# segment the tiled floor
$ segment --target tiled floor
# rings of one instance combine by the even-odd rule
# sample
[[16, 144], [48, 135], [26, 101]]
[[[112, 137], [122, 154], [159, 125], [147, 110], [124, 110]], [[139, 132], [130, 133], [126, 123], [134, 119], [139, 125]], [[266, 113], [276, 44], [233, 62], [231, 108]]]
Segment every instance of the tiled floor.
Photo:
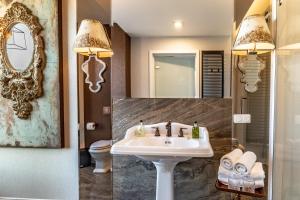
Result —
[[111, 173], [99, 174], [94, 174], [93, 172], [93, 168], [91, 167], [85, 167], [80, 169], [80, 200], [112, 200], [112, 178]]

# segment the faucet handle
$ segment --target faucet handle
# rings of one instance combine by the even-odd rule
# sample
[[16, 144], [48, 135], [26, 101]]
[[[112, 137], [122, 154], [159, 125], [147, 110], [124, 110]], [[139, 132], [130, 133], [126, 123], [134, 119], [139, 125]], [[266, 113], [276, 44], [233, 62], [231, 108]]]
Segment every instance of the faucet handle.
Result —
[[166, 128], [171, 127], [171, 125], [172, 121], [170, 120], [169, 120], [166, 125]]
[[152, 127], [152, 129], [157, 129], [155, 131], [155, 135], [153, 135], [157, 137], [160, 136], [159, 127]]
[[184, 137], [183, 129], [184, 130], [188, 129], [186, 128], [180, 128], [180, 130], [178, 136], [179, 137]]

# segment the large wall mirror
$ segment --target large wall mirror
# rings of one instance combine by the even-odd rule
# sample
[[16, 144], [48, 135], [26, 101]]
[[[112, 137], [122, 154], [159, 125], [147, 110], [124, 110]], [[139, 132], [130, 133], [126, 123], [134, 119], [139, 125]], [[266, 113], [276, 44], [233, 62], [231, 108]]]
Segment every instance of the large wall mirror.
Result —
[[[126, 193], [127, 188], [122, 187], [126, 180], [120, 175], [118, 180], [113, 177], [113, 173], [92, 173], [99, 170], [96, 165], [97, 161], [97, 154], [90, 154], [89, 151], [101, 144], [101, 140], [108, 140], [113, 138], [112, 123], [111, 118], [113, 110], [110, 114], [111, 100], [124, 97], [141, 98], [231, 98], [231, 62], [232, 30], [234, 13], [233, 1], [204, 0], [200, 1], [195, 0], [190, 2], [167, 0], [162, 1], [112, 0], [109, 8], [104, 6], [105, 1], [89, 0], [78, 0], [78, 24], [84, 19], [92, 18], [99, 19], [104, 23], [113, 24], [110, 28], [112, 46], [114, 54], [105, 74], [105, 82], [101, 91], [96, 94], [92, 94], [84, 83], [84, 77], [79, 69], [79, 81], [80, 123], [81, 127], [80, 134], [80, 199], [94, 198], [99, 199], [121, 199], [126, 197], [119, 195], [119, 188]], [[137, 199], [154, 199], [155, 192], [148, 192], [151, 197], [144, 194], [143, 189], [139, 196], [133, 196]], [[148, 183], [144, 185], [154, 188], [155, 185]], [[105, 7], [108, 12], [98, 12]], [[116, 166], [116, 162], [112, 162], [112, 167]], [[83, 62], [84, 58], [78, 58]]]
[[[131, 96], [134, 98], [206, 98], [210, 97], [217, 98], [231, 98], [231, 50], [232, 42], [233, 10], [230, 3], [222, 5], [224, 9], [221, 8], [221, 3], [215, 1], [211, 3], [206, 1], [196, 2], [191, 2], [183, 6], [187, 9], [180, 9], [181, 5], [171, 2], [169, 7], [156, 1], [148, 4], [148, 8], [142, 3], [133, 4], [132, 1], [113, 1], [112, 8], [112, 21], [120, 26], [131, 38]], [[215, 13], [213, 7], [220, 8], [221, 14], [203, 13], [198, 10], [207, 10]]]
[[11, 100], [13, 109], [18, 117], [22, 119], [27, 119], [30, 115], [32, 108], [31, 102], [42, 95], [43, 91], [42, 82], [43, 77], [42, 73], [44, 65], [44, 48], [42, 38], [39, 34], [42, 29], [37, 17], [33, 16], [31, 11], [23, 4], [16, 2], [11, 5], [11, 6], [6, 12], [3, 18], [0, 19], [0, 65], [1, 63], [0, 73], [1, 95], [5, 98]]

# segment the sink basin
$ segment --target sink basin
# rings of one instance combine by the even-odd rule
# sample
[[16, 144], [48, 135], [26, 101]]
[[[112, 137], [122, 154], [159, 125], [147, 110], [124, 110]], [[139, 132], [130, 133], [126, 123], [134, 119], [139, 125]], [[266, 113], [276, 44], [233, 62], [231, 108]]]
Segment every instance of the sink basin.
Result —
[[[137, 125], [127, 130], [125, 138], [118, 142], [113, 145], [111, 149], [111, 154], [120, 154], [142, 156], [169, 156], [200, 157], [213, 157], [213, 151], [210, 144], [208, 130], [204, 127], [200, 127], [200, 133], [203, 137], [199, 139], [192, 139], [192, 126], [187, 125], [178, 123], [172, 123], [171, 133], [172, 131], [172, 137], [166, 137], [167, 132], [165, 127], [166, 123], [157, 123], [159, 124], [145, 125], [145, 137], [136, 137], [135, 132]], [[155, 129], [151, 127], [159, 127], [160, 132], [161, 136], [158, 137], [154, 136]], [[188, 128], [184, 132], [184, 137], [178, 137], [178, 135], [180, 128]]]
[[[162, 123], [145, 125], [145, 136], [141, 137], [135, 136], [135, 132], [138, 126], [135, 126], [128, 129], [124, 138], [112, 146], [111, 150], [111, 154], [126, 155], [132, 155], [153, 162], [156, 167], [157, 171], [156, 200], [174, 200], [173, 177], [173, 172], [176, 165], [180, 162], [188, 160], [194, 157], [212, 157], [214, 154], [210, 143], [208, 130], [204, 127], [199, 127], [200, 134], [201, 138], [197, 139], [192, 139], [192, 126], [178, 123], [172, 123], [171, 130], [172, 136], [167, 138], [166, 122]], [[184, 130], [184, 137], [178, 137], [180, 128], [187, 128]], [[153, 127], [158, 127], [160, 131], [160, 136], [154, 136], [155, 130]]]

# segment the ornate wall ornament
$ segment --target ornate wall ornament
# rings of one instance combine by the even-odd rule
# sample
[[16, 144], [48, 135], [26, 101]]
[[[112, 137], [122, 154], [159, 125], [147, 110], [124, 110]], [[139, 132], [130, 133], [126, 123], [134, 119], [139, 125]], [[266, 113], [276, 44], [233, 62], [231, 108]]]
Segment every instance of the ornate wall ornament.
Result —
[[242, 74], [241, 82], [245, 84], [245, 90], [248, 92], [253, 93], [257, 91], [258, 89], [258, 85], [257, 85], [261, 80], [260, 74], [263, 69], [265, 69], [265, 61], [257, 56], [258, 55], [249, 55], [247, 56], [242, 58], [238, 65], [239, 70], [243, 73]]
[[[83, 63], [82, 65], [82, 69], [85, 74], [86, 74], [85, 83], [89, 84], [89, 90], [94, 93], [96, 93], [100, 91], [102, 87], [101, 84], [105, 82], [104, 78], [103, 77], [103, 73], [106, 69], [106, 65], [102, 60], [98, 59], [96, 55], [90, 55], [88, 60]], [[94, 76], [91, 74], [95, 73], [96, 75]]]
[[[22, 119], [28, 119], [33, 108], [30, 102], [43, 95], [43, 91], [42, 83], [43, 79], [43, 70], [45, 63], [45, 58], [43, 40], [39, 34], [43, 28], [40, 24], [37, 17], [33, 16], [31, 11], [23, 4], [16, 2], [11, 5], [11, 6], [6, 12], [3, 18], [0, 18], [0, 86], [2, 96], [13, 101], [13, 109], [18, 117]], [[33, 41], [32, 50], [33, 48], [32, 58], [29, 65], [25, 68], [21, 70], [12, 65], [11, 61], [8, 54], [8, 37], [11, 37], [12, 29], [18, 24], [22, 24], [28, 28]]]

